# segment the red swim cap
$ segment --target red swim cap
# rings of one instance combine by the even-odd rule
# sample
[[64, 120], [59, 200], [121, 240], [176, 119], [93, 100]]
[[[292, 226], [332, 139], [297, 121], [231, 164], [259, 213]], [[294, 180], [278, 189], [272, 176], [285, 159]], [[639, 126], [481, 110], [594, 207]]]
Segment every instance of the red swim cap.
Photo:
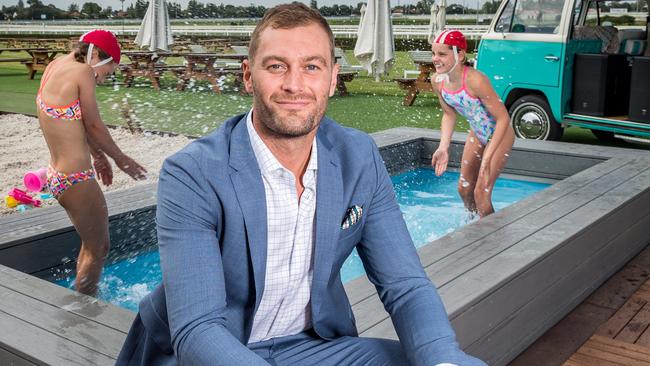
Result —
[[451, 46], [455, 46], [460, 49], [467, 50], [467, 42], [465, 37], [460, 31], [456, 30], [444, 30], [435, 38], [434, 43], [445, 44]]
[[92, 30], [82, 35], [79, 40], [81, 42], [92, 44], [98, 47], [111, 57], [115, 63], [119, 64], [121, 55], [120, 54], [121, 52], [119, 43], [115, 35], [111, 32], [106, 30], [96, 29], [97, 30]]

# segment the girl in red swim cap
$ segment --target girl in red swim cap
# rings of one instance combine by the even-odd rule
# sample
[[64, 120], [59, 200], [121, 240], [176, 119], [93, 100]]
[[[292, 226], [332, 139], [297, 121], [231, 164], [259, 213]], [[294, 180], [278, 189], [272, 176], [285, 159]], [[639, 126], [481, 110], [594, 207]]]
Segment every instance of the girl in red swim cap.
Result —
[[493, 89], [488, 78], [481, 72], [465, 65], [467, 43], [463, 34], [455, 30], [444, 30], [436, 36], [432, 44], [432, 55], [436, 73], [432, 79], [432, 83], [443, 111], [440, 145], [433, 155], [431, 163], [435, 170], [436, 175], [440, 176], [446, 170], [448, 162], [448, 150], [458, 114], [466, 118], [471, 127], [463, 151], [458, 191], [469, 211], [477, 213], [482, 217], [491, 214], [494, 210], [491, 200], [492, 191], [497, 178], [505, 165], [513, 144], [515, 137], [507, 110]]
[[92, 295], [96, 293], [98, 283], [109, 247], [108, 217], [105, 199], [96, 179], [97, 177], [105, 186], [112, 183], [113, 172], [107, 156], [112, 158], [117, 167], [135, 179], [144, 179], [145, 169], [121, 151], [114, 141], [101, 119], [95, 97], [95, 87], [114, 71], [120, 60], [120, 48], [117, 39], [111, 32], [103, 30], [93, 30], [81, 36], [78, 47], [70, 53], [51, 62], [44, 72], [36, 100], [40, 125], [50, 152], [51, 158], [47, 176], [47, 185], [58, 201], [65, 209], [81, 239], [81, 247], [77, 261], [76, 290], [82, 293]]

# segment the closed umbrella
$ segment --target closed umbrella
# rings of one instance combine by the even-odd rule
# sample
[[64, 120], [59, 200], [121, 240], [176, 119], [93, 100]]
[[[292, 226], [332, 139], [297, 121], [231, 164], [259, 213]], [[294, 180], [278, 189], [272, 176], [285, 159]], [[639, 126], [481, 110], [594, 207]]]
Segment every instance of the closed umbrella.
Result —
[[366, 10], [366, 5], [365, 3], [361, 6], [360, 10], [359, 27], [358, 26], [357, 36], [359, 36], [361, 32], [361, 27], [363, 20], [365, 16]]
[[446, 0], [440, 0], [440, 3], [437, 15], [437, 24], [438, 32], [444, 30], [444, 29], [446, 25], [446, 9], [447, 5]]
[[168, 51], [169, 45], [173, 44], [173, 38], [166, 5], [165, 0], [150, 0], [148, 8], [136, 37], [135, 42], [141, 47], [146, 47], [151, 51], [161, 50]]
[[438, 28], [437, 17], [439, 9], [439, 7], [437, 4], [433, 3], [431, 7], [430, 14], [430, 19], [428, 31], [428, 39], [429, 43], [433, 43], [433, 39], [439, 30]]
[[375, 80], [379, 82], [379, 76], [388, 73], [394, 62], [394, 45], [389, 0], [370, 0], [367, 4], [365, 15], [362, 20], [360, 26], [360, 30], [354, 50], [354, 54], [361, 64], [370, 74], [375, 76]]

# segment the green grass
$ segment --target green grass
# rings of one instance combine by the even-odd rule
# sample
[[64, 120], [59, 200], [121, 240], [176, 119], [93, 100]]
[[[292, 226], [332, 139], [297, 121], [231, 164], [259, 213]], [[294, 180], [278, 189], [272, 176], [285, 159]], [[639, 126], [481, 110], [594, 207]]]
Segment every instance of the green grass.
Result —
[[[105, 123], [115, 125], [127, 125], [126, 115], [130, 115], [132, 121], [145, 129], [199, 136], [210, 132], [231, 116], [248, 110], [252, 102], [252, 97], [239, 95], [232, 87], [232, 83], [226, 82], [224, 94], [216, 95], [210, 90], [207, 83], [201, 82], [191, 85], [183, 92], [175, 92], [176, 78], [164, 77], [160, 91], [151, 90], [149, 80], [137, 79], [133, 87], [127, 88], [120, 86], [98, 86], [97, 97], [102, 117]], [[430, 93], [421, 94], [410, 108], [401, 106], [404, 94], [391, 79], [401, 77], [404, 69], [415, 69], [405, 52], [397, 52], [395, 64], [389, 75], [376, 82], [364, 72], [347, 85], [350, 95], [345, 97], [335, 96], [330, 99], [327, 115], [343, 125], [353, 127], [369, 133], [400, 126], [439, 129], [442, 114], [437, 101]], [[41, 73], [34, 80], [29, 80], [24, 66], [17, 63], [0, 63], [0, 111], [35, 115], [36, 109], [34, 100], [38, 89]], [[563, 141], [603, 145], [590, 131], [574, 127], [566, 129]], [[617, 141], [613, 146], [632, 147], [650, 149], [649, 145], [633, 144]], [[469, 125], [460, 118], [455, 130], [466, 131]], [[0, 57], [17, 57], [9, 53], [3, 53]], [[348, 51], [348, 59], [353, 60], [352, 51]]]

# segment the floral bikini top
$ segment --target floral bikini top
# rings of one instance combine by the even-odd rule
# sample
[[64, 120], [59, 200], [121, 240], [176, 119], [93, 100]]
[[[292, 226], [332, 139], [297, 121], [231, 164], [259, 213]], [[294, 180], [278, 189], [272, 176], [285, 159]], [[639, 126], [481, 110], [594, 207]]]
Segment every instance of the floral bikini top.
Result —
[[52, 73], [51, 69], [44, 77], [44, 79], [38, 91], [36, 101], [37, 107], [47, 115], [52, 118], [59, 119], [78, 120], [82, 119], [82, 115], [80, 105], [80, 100], [79, 98], [75, 100], [67, 105], [63, 106], [52, 106], [48, 105], [42, 100], [41, 93], [43, 87], [46, 83]]
[[495, 129], [496, 121], [489, 113], [479, 98], [470, 95], [466, 87], [467, 68], [465, 66], [462, 81], [462, 87], [458, 90], [454, 91], [450, 91], [445, 88], [443, 83], [441, 89], [441, 95], [446, 103], [466, 118], [476, 136], [484, 147], [487, 144]]

